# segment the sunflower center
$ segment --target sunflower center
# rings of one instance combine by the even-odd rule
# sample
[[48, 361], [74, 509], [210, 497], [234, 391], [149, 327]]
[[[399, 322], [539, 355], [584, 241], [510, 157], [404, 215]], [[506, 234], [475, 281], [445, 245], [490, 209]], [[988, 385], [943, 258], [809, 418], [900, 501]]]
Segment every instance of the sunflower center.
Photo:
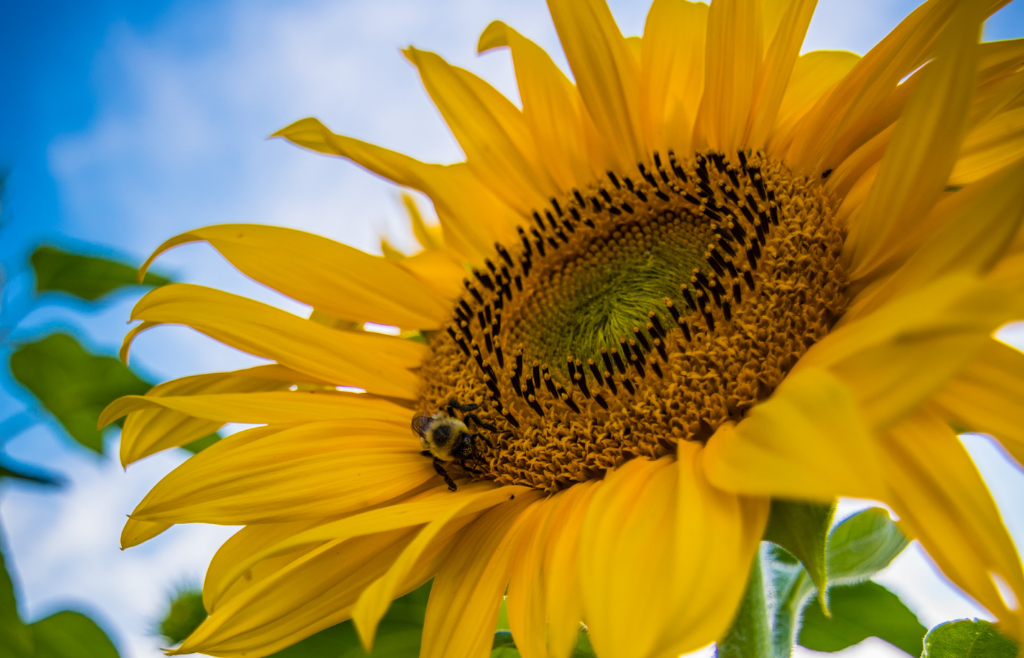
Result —
[[706, 441], [724, 421], [739, 419], [777, 386], [799, 357], [828, 331], [845, 308], [845, 276], [837, 262], [843, 239], [821, 187], [757, 153], [705, 153], [685, 162], [656, 154], [632, 176], [609, 172], [607, 183], [580, 190], [533, 213], [532, 221], [519, 229], [520, 242], [510, 247], [495, 244], [495, 256], [465, 282], [466, 292], [455, 307], [451, 323], [431, 338], [432, 354], [425, 365], [419, 412], [434, 414], [451, 402], [479, 404], [478, 417], [496, 431], [481, 429], [475, 456], [465, 464], [478, 477], [553, 491], [595, 477], [637, 456], [658, 457], [674, 451], [677, 441]]

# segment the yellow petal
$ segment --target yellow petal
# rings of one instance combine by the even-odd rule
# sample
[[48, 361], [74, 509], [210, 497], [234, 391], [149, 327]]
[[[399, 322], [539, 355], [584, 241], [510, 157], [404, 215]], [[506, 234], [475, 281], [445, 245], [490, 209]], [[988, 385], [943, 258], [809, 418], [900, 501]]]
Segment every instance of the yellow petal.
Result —
[[434, 225], [428, 226], [415, 200], [411, 194], [404, 192], [400, 196], [409, 217], [411, 227], [416, 238], [422, 248], [427, 251], [440, 251], [444, 249], [443, 236], [439, 226]]
[[770, 14], [779, 14], [779, 5], [785, 5], [785, 10], [781, 14], [778, 25], [770, 41], [757, 73], [749, 123], [749, 131], [744, 145], [757, 149], [763, 148], [776, 122], [808, 27], [818, 0], [793, 0], [787, 3], [766, 2], [764, 6], [776, 9]]
[[[121, 548], [126, 549], [141, 544], [158, 535], [172, 526], [174, 522], [165, 522], [161, 521], [155, 522], [143, 520], [129, 516], [122, 531], [121, 538]], [[261, 427], [247, 430], [245, 440], [254, 440], [259, 437], [268, 436], [279, 430], [279, 428]]]
[[[417, 526], [431, 522], [451, 512], [456, 516], [468, 516], [504, 500], [515, 493], [526, 493], [526, 489], [514, 487], [503, 493], [504, 497], [490, 494], [495, 488], [492, 483], [462, 483], [456, 492], [451, 492], [446, 485], [432, 487], [399, 501], [391, 500], [379, 508], [353, 513], [336, 520], [318, 519], [295, 526], [287, 533], [276, 536], [273, 541], [265, 541], [255, 548], [247, 547], [244, 553], [233, 553], [231, 563], [221, 565], [218, 577], [218, 590], [225, 590], [263, 563], [276, 561], [297, 551], [308, 551], [327, 542], [340, 541], [364, 535]], [[416, 562], [414, 558], [407, 566], [411, 568]], [[415, 542], [403, 554], [409, 552]], [[398, 579], [396, 586], [404, 580]], [[390, 603], [394, 595], [385, 602]]]
[[340, 542], [332, 542], [298, 558], [237, 595], [223, 602], [172, 654], [199, 653], [218, 656], [259, 658], [276, 652], [306, 637], [349, 618], [351, 606], [363, 588], [383, 573], [413, 536], [409, 530], [399, 530]]
[[344, 421], [325, 421], [286, 428], [270, 434], [247, 431], [228, 437], [190, 458], [157, 484], [131, 515], [141, 521], [182, 523], [197, 522], [231, 525], [278, 522], [323, 517], [365, 508], [411, 491], [437, 476], [429, 459], [423, 457], [412, 435], [391, 423]]
[[678, 445], [678, 501], [676, 510], [673, 589], [679, 603], [673, 620], [669, 623], [662, 644], [666, 649], [659, 655], [676, 655], [696, 649], [722, 637], [734, 618], [745, 588], [749, 566], [757, 552], [767, 522], [769, 498], [739, 496], [717, 489], [708, 480], [704, 464], [704, 450], [699, 444], [682, 442]]
[[666, 458], [655, 462], [636, 458], [609, 474], [598, 488], [588, 508], [580, 540], [579, 569], [584, 615], [591, 641], [598, 655], [631, 658], [653, 655], [662, 632], [670, 616], [678, 623], [665, 587], [673, 564], [673, 534], [678, 476], [672, 459]]
[[704, 93], [698, 112], [694, 136], [694, 148], [701, 149], [708, 147], [731, 153], [744, 146], [743, 139], [746, 134], [753, 101], [758, 69], [761, 65], [763, 54], [763, 32], [760, 1], [756, 0], [716, 0], [710, 6], [707, 28], [707, 48]]
[[[427, 164], [406, 156], [362, 141], [332, 133], [318, 119], [308, 118], [296, 122], [274, 134], [286, 138], [299, 145], [322, 153], [344, 157], [398, 184], [421, 191], [431, 198], [445, 232], [446, 244], [470, 262], [481, 265], [485, 257], [493, 252], [494, 240], [504, 240], [515, 236], [515, 227], [520, 221], [520, 216], [490, 190], [462, 163], [451, 165]], [[480, 217], [486, 217], [488, 221], [480, 221]]]
[[1024, 465], [1024, 355], [1019, 350], [992, 339], [968, 366], [936, 393], [932, 401], [948, 421], [966, 431], [983, 432], [994, 436], [1020, 464]]
[[934, 61], [922, 71], [922, 78], [897, 124], [874, 185], [857, 216], [853, 238], [844, 249], [843, 259], [850, 269], [851, 278], [856, 279], [868, 274], [889, 248], [891, 237], [910, 218], [925, 217], [942, 193], [956, 160], [965, 129], [977, 73], [978, 43], [983, 15], [980, 3], [965, 2], [959, 4], [937, 43]]
[[734, 426], [725, 425], [709, 440], [704, 460], [708, 479], [715, 487], [743, 494], [829, 501], [840, 495], [876, 499], [884, 490], [878, 475], [878, 458], [872, 442], [870, 430], [850, 390], [834, 376], [823, 370], [807, 368], [790, 374], [767, 401], [754, 407], [747, 417]]
[[[990, 494], [967, 453], [955, 435], [944, 423], [932, 417], [922, 415], [899, 426], [879, 443], [885, 475], [893, 492], [884, 499], [900, 517], [900, 525], [910, 537], [919, 539], [946, 575], [998, 618], [1004, 631], [1012, 637], [1021, 639], [1024, 615], [1019, 602], [1024, 600], [1024, 576], [1019, 558]], [[1011, 590], [1017, 601], [1007, 604], [992, 578], [995, 573]]]
[[555, 64], [544, 50], [501, 21], [494, 21], [482, 32], [477, 49], [481, 53], [499, 47], [508, 47], [512, 55], [519, 92], [523, 108], [523, 117], [533, 137], [540, 163], [545, 167], [562, 192], [586, 185], [604, 170], [599, 168], [595, 170], [588, 155], [584, 124], [591, 121], [573, 84]]
[[958, 187], [970, 184], [1011, 165], [1024, 157], [1024, 107], [1018, 107], [999, 114], [969, 132], [964, 140], [957, 160], [949, 179], [949, 185]]
[[443, 532], [452, 532], [472, 521], [472, 515], [517, 498], [523, 501], [535, 501], [540, 498], [541, 492], [520, 486], [496, 487], [488, 483], [456, 499], [448, 491], [438, 491], [439, 502], [446, 503], [446, 508], [439, 512], [435, 511], [433, 517], [404, 550], [385, 575], [368, 587], [360, 596], [353, 610], [353, 617], [366, 653], [372, 651], [374, 637], [378, 624], [393, 600], [401, 594], [401, 590], [425, 552]]
[[966, 275], [953, 274], [893, 301], [867, 316], [844, 325], [811, 348], [794, 369], [826, 366], [849, 388], [868, 425], [875, 431], [883, 431], [911, 414], [973, 358], [987, 343], [989, 334], [1006, 322], [1020, 316], [1022, 309], [1021, 291]]
[[579, 93], [611, 157], [614, 168], [620, 171], [632, 170], [644, 157], [638, 102], [638, 64], [604, 0], [548, 0], [548, 7], [575, 78]]
[[543, 575], [547, 632], [548, 655], [552, 658], [566, 658], [571, 655], [577, 639], [583, 612], [578, 559], [580, 538], [586, 513], [594, 494], [600, 488], [597, 480], [574, 485], [569, 489], [556, 495], [553, 500], [557, 508], [550, 511], [543, 567]]
[[122, 532], [120, 540], [120, 546], [122, 550], [139, 545], [160, 534], [170, 528], [172, 524], [162, 523], [134, 522], [130, 518]]
[[924, 243], [913, 252], [903, 266], [892, 275], [880, 281], [860, 296], [856, 305], [858, 315], [869, 312], [887, 300], [920, 288], [945, 274], [959, 270], [978, 275], [985, 275], [1003, 254], [1018, 231], [1024, 218], [1024, 159], [1016, 164], [999, 171], [959, 192], [943, 207], [944, 213], [932, 213], [931, 219], [940, 227]]
[[469, 72], [450, 65], [436, 54], [410, 47], [404, 53], [418, 69], [424, 86], [464, 151], [468, 165], [488, 187], [511, 207], [526, 215], [532, 210], [543, 205], [556, 190], [552, 182], [539, 170], [532, 137], [520, 111], [506, 98], [486, 82]]
[[447, 302], [393, 261], [365, 253], [343, 244], [306, 232], [286, 228], [260, 225], [228, 224], [196, 229], [167, 240], [155, 251], [141, 268], [143, 273], [158, 255], [176, 246], [197, 241], [207, 241], [244, 274], [297, 300], [340, 319], [393, 325], [411, 329], [436, 329], [450, 312]]
[[813, 51], [798, 57], [794, 65], [791, 77], [780, 105], [774, 133], [770, 139], [768, 147], [771, 153], [780, 155], [788, 148], [792, 138], [792, 132], [799, 119], [806, 115], [818, 101], [846, 75], [860, 59], [858, 55], [843, 51]]
[[598, 655], [631, 656], [674, 656], [701, 647], [720, 637], [729, 626], [744, 591], [749, 565], [757, 550], [767, 517], [768, 498], [743, 498], [714, 488], [705, 476], [702, 460], [703, 447], [698, 444], [680, 444], [678, 459], [664, 459], [654, 462], [637, 458], [606, 476], [589, 503], [580, 540], [580, 582], [588, 631]]
[[795, 366], [795, 370], [805, 367], [831, 367], [837, 363], [855, 358], [864, 351], [882, 343], [896, 343], [913, 337], [952, 331], [992, 331], [1012, 317], [1020, 296], [1012, 294], [1011, 290], [966, 273], [952, 273], [912, 292], [891, 300], [873, 312], [847, 321], [839, 321], [831, 333], [808, 350]]
[[207, 570], [203, 585], [203, 600], [206, 611], [214, 612], [228, 599], [251, 587], [280, 570], [302, 555], [318, 548], [321, 544], [313, 544], [273, 558], [263, 560], [244, 571], [242, 578], [238, 578], [236, 566], [243, 561], [252, 562], [251, 556], [265, 549], [317, 524], [319, 520], [307, 520], [295, 522], [256, 524], [243, 527], [225, 542], [214, 555]]
[[[867, 170], [882, 159], [891, 141], [897, 120], [903, 112], [909, 99], [920, 84], [927, 67], [922, 67], [898, 86], [876, 110], [863, 117], [847, 131], [851, 138], [836, 144], [835, 149], [844, 154], [841, 158], [829, 158], [842, 161], [834, 169], [825, 187], [842, 199]], [[999, 47], [998, 43], [982, 43], [975, 46], [979, 55], [977, 84], [969, 113], [968, 125], [973, 132], [1003, 111], [1024, 88], [1020, 78], [1012, 74], [1024, 61], [1024, 44], [1011, 48]], [[916, 231], [904, 228], [894, 237], [890, 250], [889, 262], [899, 261], [901, 251], [911, 251]], [[972, 160], [967, 166], [973, 171], [976, 165], [988, 165], [986, 157], [975, 158], [962, 147], [958, 158]], [[970, 180], [976, 180], [976, 172], [971, 174]]]
[[414, 275], [434, 291], [438, 297], [453, 303], [464, 290], [462, 282], [467, 273], [465, 268], [448, 254], [444, 252], [437, 252], [425, 251], [418, 254], [404, 258], [398, 265]]
[[553, 506], [550, 499], [537, 504], [535, 512], [524, 522], [518, 545], [514, 550], [507, 594], [505, 599], [508, 621], [519, 654], [524, 658], [547, 658], [546, 610], [542, 576], [543, 553], [548, 519]]
[[[863, 144], [847, 157], [841, 163], [830, 175], [825, 184], [826, 189], [837, 197], [843, 200], [840, 211], [836, 213], [846, 227], [850, 226], [870, 192], [877, 178], [881, 162], [892, 140], [896, 125], [892, 123]], [[853, 196], [853, 190], [858, 187], [863, 188], [860, 194]], [[908, 236], [902, 234], [898, 239], [906, 241]]]
[[405, 408], [373, 396], [349, 393], [293, 391], [289, 392], [225, 393], [219, 394], [174, 396], [125, 396], [110, 404], [100, 417], [101, 426], [107, 424], [126, 414], [138, 413], [143, 410], [165, 409], [194, 418], [216, 421], [218, 427], [226, 422], [283, 424], [326, 420], [363, 419], [390, 421], [397, 427], [405, 427], [412, 413]]
[[655, 0], [647, 16], [642, 47], [639, 108], [646, 147], [649, 152], [658, 151], [663, 154], [671, 150], [682, 154], [690, 151], [694, 123], [703, 91], [705, 43], [708, 9], [707, 5], [683, 0]]
[[[920, 6], [866, 54], [840, 82], [824, 101], [816, 107], [801, 130], [802, 138], [791, 155], [790, 161], [794, 169], [813, 172], [816, 176], [826, 169], [834, 169], [851, 151], [859, 146], [857, 131], [850, 128], [873, 112], [888, 99], [902, 79], [926, 62], [932, 53], [938, 34], [949, 19], [956, 3], [949, 0], [933, 0]], [[835, 148], [836, 143], [853, 144], [842, 148]]]
[[492, 644], [499, 606], [508, 581], [509, 563], [523, 517], [535, 501], [535, 497], [523, 496], [507, 502], [491, 510], [467, 528], [444, 561], [434, 580], [426, 612], [420, 658], [478, 658], [488, 655]]
[[[143, 297], [133, 310], [131, 319], [154, 323], [184, 324], [228, 345], [257, 356], [273, 360], [283, 365], [337, 385], [357, 386], [371, 392], [402, 398], [412, 398], [418, 394], [419, 380], [409, 369], [418, 367], [428, 349], [421, 343], [372, 333], [335, 330], [256, 301], [214, 289], [186, 284], [172, 284], [152, 291]], [[129, 333], [126, 344], [137, 334]]]
[[524, 526], [519, 545], [514, 552], [506, 603], [510, 628], [520, 653], [526, 658], [567, 658], [572, 652], [578, 636], [582, 617], [582, 608], [579, 590], [578, 556], [579, 536], [588, 503], [596, 488], [596, 480], [573, 486], [536, 505], [536, 512]]
[[[126, 467], [133, 462], [160, 451], [174, 447], [182, 446], [215, 432], [223, 425], [221, 421], [199, 418], [164, 407], [152, 406], [128, 414], [121, 432], [120, 456], [122, 465]], [[146, 397], [258, 392], [283, 390], [293, 383], [308, 380], [303, 375], [278, 365], [266, 365], [233, 372], [212, 373], [181, 378], [156, 385], [146, 393]], [[104, 418], [104, 425], [111, 419]]]

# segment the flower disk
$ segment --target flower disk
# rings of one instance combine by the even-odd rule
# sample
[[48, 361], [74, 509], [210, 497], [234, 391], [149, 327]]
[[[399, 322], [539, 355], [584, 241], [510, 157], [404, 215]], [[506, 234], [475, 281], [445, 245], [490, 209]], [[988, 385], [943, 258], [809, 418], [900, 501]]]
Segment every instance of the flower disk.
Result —
[[597, 477], [637, 456], [656, 458], [675, 452], [677, 441], [706, 441], [725, 420], [738, 421], [757, 401], [767, 398], [802, 354], [826, 334], [845, 308], [845, 278], [839, 260], [843, 239], [821, 186], [756, 153], [707, 152], [681, 163], [670, 151], [666, 162], [655, 153], [649, 166], [639, 163], [635, 177], [608, 172], [608, 184], [579, 191], [533, 214], [534, 225], [518, 230], [521, 242], [508, 248], [498, 243], [484, 270], [475, 270], [448, 326], [431, 340], [433, 351], [424, 368], [425, 391], [419, 409], [430, 414], [452, 401], [480, 403], [479, 416], [496, 427], [472, 468], [500, 483], [526, 485], [551, 491]]

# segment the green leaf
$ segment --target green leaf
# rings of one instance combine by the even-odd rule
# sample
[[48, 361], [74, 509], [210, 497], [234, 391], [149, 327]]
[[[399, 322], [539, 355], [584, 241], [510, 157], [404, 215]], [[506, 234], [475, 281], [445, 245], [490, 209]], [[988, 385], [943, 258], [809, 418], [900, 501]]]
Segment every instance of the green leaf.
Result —
[[1015, 642], [999, 633], [992, 623], [982, 620], [968, 620], [964, 619], [945, 623], [935, 627], [925, 637], [923, 658], [1017, 658], [1019, 650]]
[[573, 658], [596, 658], [596, 653], [592, 647], [587, 631], [581, 628], [578, 637], [577, 643], [574, 649]]
[[726, 635], [718, 643], [715, 655], [719, 658], [770, 658], [773, 654], [771, 638], [772, 630], [768, 620], [760, 553], [754, 559], [749, 573], [746, 591], [741, 606]]
[[[139, 285], [137, 268], [123, 263], [44, 246], [37, 249], [30, 258], [36, 277], [36, 288], [38, 292], [55, 291], [65, 292], [86, 300], [93, 301], [123, 286]], [[171, 282], [168, 278], [152, 273], [147, 273], [141, 285], [159, 286]]]
[[185, 450], [194, 454], [204, 450], [218, 441], [223, 438], [216, 432], [203, 437], [180, 447]]
[[521, 655], [515, 645], [508, 646], [507, 645], [493, 648], [489, 658], [520, 658]]
[[497, 630], [492, 643], [492, 650], [505, 647], [515, 647], [516, 645], [514, 640], [510, 631], [506, 630]]
[[504, 597], [499, 607], [499, 609], [496, 626], [497, 630], [508, 630], [510, 626], [507, 613], [507, 601]]
[[[373, 650], [369, 655], [373, 658], [418, 658], [423, 624], [431, 584], [427, 583], [416, 590], [394, 601], [378, 627]], [[273, 658], [366, 658], [367, 654], [363, 650], [354, 625], [350, 620], [329, 628], [275, 654]]]
[[[886, 511], [880, 508], [872, 508], [853, 515], [833, 528], [826, 541], [827, 586], [857, 583], [889, 565], [908, 543]], [[775, 658], [786, 658], [790, 656], [799, 626], [800, 617], [808, 597], [817, 589], [800, 561], [781, 546], [770, 545], [770, 549], [766, 551], [765, 569], [774, 594], [771, 609], [773, 644]]]
[[63, 484], [63, 480], [58, 476], [5, 459], [0, 464], [0, 482], [4, 478], [18, 479], [43, 485], [58, 487]]
[[159, 626], [160, 634], [173, 645], [179, 644], [189, 635], [205, 620], [208, 615], [203, 603], [201, 591], [196, 589], [185, 589], [175, 594], [169, 606], [168, 611]]
[[63, 426], [70, 435], [81, 444], [97, 452], [102, 452], [102, 435], [96, 426], [101, 411], [119, 396], [145, 393], [151, 387], [115, 358], [88, 353], [72, 336], [57, 333], [34, 343], [22, 345], [11, 355], [10, 368], [14, 378], [36, 396], [40, 402]]
[[825, 594], [828, 580], [826, 552], [829, 530], [836, 505], [778, 500], [773, 500], [764, 539], [779, 545], [786, 549], [802, 563], [818, 590], [822, 608], [827, 610]]
[[34, 658], [118, 658], [118, 653], [114, 645], [104, 632], [94, 621], [82, 614], [70, 611], [62, 611], [35, 623], [30, 626], [35, 640], [35, 649]]
[[827, 559], [829, 580], [835, 584], [850, 584], [864, 580], [889, 565], [896, 556], [908, 545], [909, 541], [898, 528], [885, 509], [872, 508], [856, 514], [839, 523], [830, 534], [828, 541]]
[[[32, 633], [30, 629], [22, 623], [18, 613], [14, 585], [6, 567], [2, 550], [0, 550], [0, 649], [8, 652], [12, 658], [31, 655], [33, 646]], [[3, 540], [0, 536], [0, 549], [3, 549]]]
[[924, 637], [927, 630], [897, 596], [877, 583], [868, 581], [853, 585], [832, 587], [829, 593], [831, 618], [826, 618], [818, 606], [809, 605], [805, 608], [803, 622], [799, 636], [800, 645], [816, 651], [835, 652], [856, 644], [871, 636], [878, 637], [913, 656], [920, 656]]

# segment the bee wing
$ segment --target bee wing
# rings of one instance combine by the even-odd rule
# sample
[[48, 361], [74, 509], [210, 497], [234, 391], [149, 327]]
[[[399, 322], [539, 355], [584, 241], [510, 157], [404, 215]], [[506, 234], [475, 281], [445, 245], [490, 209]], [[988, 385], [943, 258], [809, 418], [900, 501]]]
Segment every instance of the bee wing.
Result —
[[431, 416], [424, 414], [419, 414], [412, 419], [411, 427], [415, 434], [422, 437], [425, 433], [428, 426], [431, 420]]

